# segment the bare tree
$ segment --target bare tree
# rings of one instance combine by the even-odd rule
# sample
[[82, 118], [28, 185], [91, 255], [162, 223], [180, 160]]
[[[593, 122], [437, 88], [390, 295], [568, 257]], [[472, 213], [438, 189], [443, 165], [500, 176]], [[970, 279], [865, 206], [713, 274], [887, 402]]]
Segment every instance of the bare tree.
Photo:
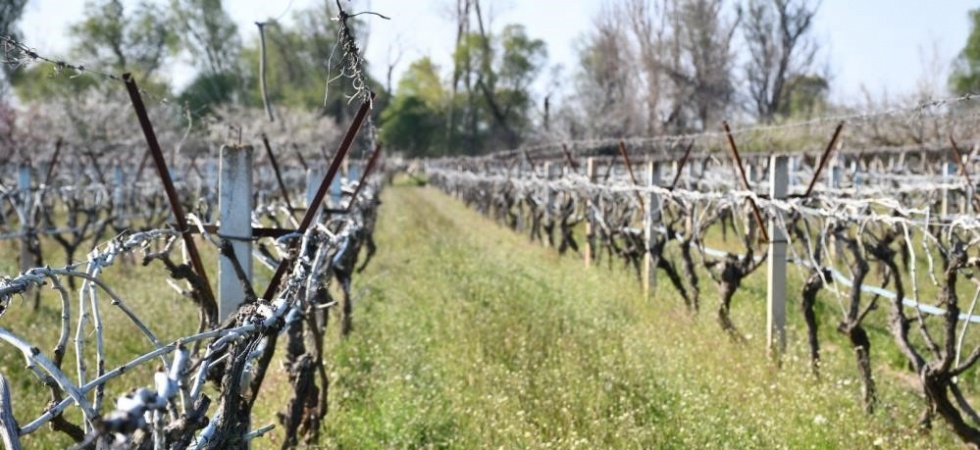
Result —
[[671, 111], [663, 112], [661, 108], [663, 104], [666, 78], [661, 65], [668, 55], [667, 34], [669, 25], [665, 14], [668, 0], [653, 2], [641, 0], [631, 0], [625, 5], [630, 21], [630, 30], [636, 42], [636, 55], [634, 59], [639, 66], [639, 89], [638, 95], [642, 96], [646, 109], [646, 134], [651, 135], [660, 133], [667, 118], [671, 116]]
[[235, 23], [224, 9], [221, 0], [171, 0], [171, 8], [173, 12], [173, 22], [176, 28], [181, 31], [178, 35], [181, 45], [190, 52], [199, 68], [209, 75], [215, 75], [233, 69], [241, 50], [241, 43]]
[[585, 120], [586, 133], [593, 135], [609, 136], [635, 134], [640, 132], [640, 107], [637, 103], [639, 83], [639, 74], [632, 65], [635, 58], [627, 26], [626, 9], [617, 5], [611, 5], [603, 10], [595, 19], [593, 31], [587, 35], [585, 44], [580, 51], [580, 71], [577, 81], [577, 93], [582, 109], [589, 120]]
[[813, 19], [819, 7], [819, 1], [815, 4], [808, 0], [749, 0], [747, 16], [743, 26], [744, 35], [749, 51], [749, 59], [745, 66], [751, 104], [758, 119], [769, 123], [784, 107], [799, 80], [810, 71], [818, 46], [808, 35], [812, 28]]
[[673, 113], [666, 123], [673, 130], [706, 130], [726, 114], [734, 99], [735, 91], [732, 73], [735, 57], [732, 47], [734, 35], [741, 18], [741, 12], [737, 11], [734, 19], [725, 13], [724, 0], [671, 0], [667, 7], [668, 19], [671, 23], [672, 35], [669, 42], [669, 60], [664, 63], [664, 70], [674, 86], [670, 95]]
[[[454, 66], [450, 101], [448, 111], [448, 120], [447, 135], [446, 139], [447, 145], [453, 145], [453, 131], [455, 127], [455, 118], [456, 112], [455, 107], [460, 81], [467, 80], [467, 93], [471, 92], [471, 87], [469, 83], [469, 73], [471, 70], [468, 57], [464, 62], [458, 58], [454, 58]], [[457, 0], [455, 15], [455, 19], [457, 23], [456, 45], [455, 48], [459, 48], [465, 37], [469, 32], [469, 20], [471, 0]]]
[[594, 27], [586, 37], [580, 52], [581, 69], [577, 78], [577, 98], [585, 113], [586, 134], [601, 135], [654, 135], [707, 129], [725, 115], [735, 100], [734, 68], [735, 56], [732, 46], [741, 15], [737, 9], [732, 13], [724, 0], [621, 0], [605, 5], [594, 21]]

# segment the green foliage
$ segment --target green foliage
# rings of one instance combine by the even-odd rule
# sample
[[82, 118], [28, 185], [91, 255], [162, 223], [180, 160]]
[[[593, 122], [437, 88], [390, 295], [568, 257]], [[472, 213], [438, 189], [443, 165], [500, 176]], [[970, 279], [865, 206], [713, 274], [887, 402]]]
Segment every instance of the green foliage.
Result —
[[[353, 114], [353, 109], [348, 103], [350, 96], [354, 94], [349, 79], [344, 77], [341, 72], [342, 50], [337, 44], [341, 24], [332, 19], [337, 16], [327, 1], [322, 7], [296, 12], [294, 16], [296, 26], [290, 29], [276, 22], [266, 23], [266, 77], [270, 102], [277, 107], [291, 107], [320, 111], [324, 115], [333, 117], [341, 123], [346, 122]], [[258, 107], [263, 104], [259, 89], [260, 44], [257, 38], [242, 50], [247, 76], [243, 100], [247, 105]], [[371, 88], [377, 92], [381, 91], [380, 85], [373, 79], [368, 79]], [[355, 32], [360, 28], [361, 22], [351, 19], [349, 23]]]
[[445, 124], [447, 95], [439, 79], [437, 67], [426, 57], [412, 63], [399, 82], [396, 99], [381, 113], [381, 138], [385, 145], [407, 153], [411, 156], [437, 156], [444, 150], [445, 138]]
[[543, 40], [529, 38], [522, 25], [506, 25], [498, 35], [464, 34], [452, 57], [463, 89], [453, 98], [449, 93], [452, 86], [444, 86], [439, 77], [437, 68], [427, 57], [414, 62], [399, 81], [397, 97], [382, 115], [382, 137], [387, 145], [416, 156], [431, 156], [452, 153], [479, 153], [507, 146], [517, 146], [529, 134], [532, 122], [529, 116], [532, 103], [529, 88], [546, 62], [547, 51]]
[[787, 118], [807, 118], [820, 113], [827, 108], [829, 102], [827, 97], [829, 92], [829, 84], [824, 77], [817, 75], [797, 75], [787, 79], [787, 87], [783, 92], [784, 98], [779, 104], [778, 115]]
[[[121, 0], [107, 0], [103, 2], [90, 1], [86, 3], [82, 20], [68, 27], [72, 45], [69, 53], [71, 58], [89, 65], [89, 69], [120, 76], [125, 72], [133, 73], [143, 88], [165, 96], [168, 91], [167, 81], [156, 75], [168, 54], [176, 50], [178, 42], [168, 25], [166, 13], [158, 5], [147, 2], [140, 2], [131, 12], [127, 12]], [[19, 97], [25, 100], [37, 100], [77, 96], [94, 87], [103, 85], [105, 80], [44, 64], [39, 64], [26, 70], [22, 69], [11, 75], [11, 81]]]
[[547, 61], [547, 50], [543, 40], [528, 37], [522, 25], [512, 24], [504, 27], [498, 35], [473, 33], [463, 36], [454, 52], [454, 63], [466, 92], [452, 105], [453, 111], [450, 148], [457, 152], [461, 149], [467, 153], [479, 153], [503, 147], [517, 147], [530, 131], [531, 121], [529, 117], [531, 102], [529, 87]]
[[74, 57], [97, 64], [120, 74], [125, 71], [137, 73], [149, 79], [161, 66], [169, 51], [176, 50], [178, 42], [177, 36], [171, 31], [167, 21], [167, 14], [160, 6], [146, 1], [140, 2], [131, 13], [127, 13], [121, 0], [106, 0], [102, 2], [90, 1], [86, 3], [83, 20], [70, 26], [69, 33], [73, 46], [71, 52]]
[[[0, 36], [5, 36], [18, 39], [19, 31], [17, 27], [17, 23], [20, 19], [27, 2], [27, 0], [0, 0]], [[2, 98], [7, 88], [6, 84], [13, 69], [12, 65], [2, 64], [0, 71], [5, 77], [0, 82], [0, 98]]]
[[180, 45], [192, 55], [196, 66], [208, 75], [212, 76], [228, 72], [237, 65], [241, 47], [237, 26], [224, 9], [221, 0], [171, 0], [172, 22], [175, 29], [179, 30], [178, 37]]
[[955, 61], [949, 83], [952, 91], [960, 95], [980, 92], [980, 8], [969, 11], [969, 18], [972, 29], [965, 46]]
[[59, 69], [53, 66], [45, 64], [40, 64], [14, 71], [11, 75], [11, 83], [14, 87], [15, 92], [20, 99], [26, 101], [38, 101], [47, 99], [68, 97], [87, 90], [99, 84], [99, 80], [90, 76], [80, 76], [76, 71], [69, 69]]
[[214, 74], [203, 73], [198, 75], [180, 94], [178, 98], [180, 104], [186, 106], [196, 118], [208, 115], [215, 106], [229, 103], [234, 99], [241, 86], [241, 78], [237, 73], [223, 72]]
[[[652, 298], [644, 298], [635, 278], [624, 271], [602, 267], [586, 269], [578, 258], [559, 258], [553, 250], [527, 245], [526, 238], [500, 227], [433, 190], [397, 187], [387, 190], [377, 235], [382, 251], [368, 269], [355, 314], [355, 333], [335, 348], [331, 406], [324, 435], [326, 448], [582, 448], [945, 448], [954, 446], [955, 438], [940, 421], [928, 435], [917, 433], [916, 424], [923, 405], [915, 387], [899, 374], [905, 367], [889, 365], [888, 329], [877, 325], [871, 331], [882, 409], [869, 417], [861, 409], [852, 351], [834, 328], [837, 311], [832, 292], [824, 294], [821, 336], [824, 351], [820, 379], [810, 376], [804, 345], [792, 345], [780, 368], [766, 357], [764, 332], [756, 333], [744, 346], [729, 342], [707, 310], [696, 316], [685, 313], [679, 296], [664, 282]], [[764, 273], [748, 279], [736, 302], [735, 320], [749, 330], [765, 330]], [[803, 339], [797, 306], [790, 302], [790, 339]], [[706, 309], [715, 292], [709, 282], [703, 291]]]

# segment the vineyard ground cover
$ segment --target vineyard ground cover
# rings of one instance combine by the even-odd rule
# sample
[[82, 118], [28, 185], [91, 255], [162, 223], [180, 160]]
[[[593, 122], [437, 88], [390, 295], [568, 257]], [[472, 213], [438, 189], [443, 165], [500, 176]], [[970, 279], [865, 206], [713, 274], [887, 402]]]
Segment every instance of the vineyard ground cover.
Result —
[[[791, 344], [780, 371], [765, 357], [765, 274], [761, 271], [749, 278], [734, 300], [733, 320], [752, 338], [744, 345], [733, 344], [714, 322], [717, 297], [713, 283], [704, 283], [702, 313], [691, 317], [680, 298], [663, 279], [651, 299], [646, 300], [634, 275], [617, 264], [586, 269], [578, 256], [562, 256], [488, 220], [434, 189], [403, 185], [386, 190], [376, 237], [385, 249], [361, 279], [366, 287], [358, 299], [354, 335], [333, 350], [336, 357], [326, 435], [328, 448], [823, 448], [939, 448], [955, 446], [956, 440], [942, 424], [925, 437], [914, 429], [924, 402], [910, 385], [900, 356], [888, 344], [884, 307], [868, 322], [881, 408], [871, 416], [863, 412], [852, 350], [835, 329], [840, 315], [830, 292], [821, 292], [820, 313], [823, 366], [820, 380], [810, 374], [797, 300], [802, 280], [791, 274], [788, 334]], [[711, 232], [708, 243], [719, 244], [720, 237]]]
[[[183, 298], [163, 280], [168, 277], [162, 265], [152, 264], [143, 268], [137, 260], [135, 264], [116, 264], [104, 273], [103, 278], [155, 331], [162, 343], [195, 333], [198, 325], [198, 309], [190, 300]], [[32, 310], [33, 296], [18, 297], [4, 313], [3, 320], [27, 340], [48, 352], [56, 345], [60, 301], [53, 290], [43, 288], [39, 311]], [[9, 349], [0, 353], [0, 370], [12, 384], [14, 410], [21, 418], [36, 417], [50, 400], [49, 391], [40, 388], [33, 374], [25, 368], [23, 356], [18, 352]], [[105, 332], [107, 366], [113, 367], [151, 349], [151, 344], [119, 310], [111, 306], [108, 297], [101, 295]], [[69, 448], [73, 442], [64, 434], [44, 430], [21, 437], [24, 447], [44, 449]], [[156, 366], [149, 364], [137, 367], [125, 375], [132, 383], [120, 382], [107, 384], [106, 398], [112, 399], [153, 376]], [[10, 240], [0, 242], [0, 273], [17, 274], [18, 242]], [[64, 250], [49, 237], [42, 237], [41, 247], [44, 251], [44, 260], [53, 267], [62, 267], [65, 260]], [[254, 418], [256, 424], [275, 423], [275, 414], [281, 403], [281, 397], [274, 402], [259, 403]], [[217, 250], [199, 241], [204, 266], [210, 269], [209, 278], [217, 279]], [[73, 327], [63, 366], [67, 369], [75, 367], [74, 332]], [[271, 277], [271, 271], [256, 263], [255, 278], [259, 286], [264, 286]], [[83, 422], [78, 408], [69, 408], [65, 414], [74, 424]], [[82, 259], [91, 248], [91, 243], [85, 243], [75, 257]], [[72, 324], [77, 320], [78, 304], [71, 304]], [[217, 393], [212, 389], [207, 393], [216, 399]], [[95, 336], [88, 335], [90, 345]]]

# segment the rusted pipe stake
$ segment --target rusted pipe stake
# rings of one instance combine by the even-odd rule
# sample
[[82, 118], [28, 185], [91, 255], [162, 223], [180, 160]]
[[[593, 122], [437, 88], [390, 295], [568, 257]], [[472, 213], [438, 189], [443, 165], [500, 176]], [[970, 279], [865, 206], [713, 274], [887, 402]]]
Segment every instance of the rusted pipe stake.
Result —
[[53, 176], [56, 167], [58, 163], [60, 154], [63, 147], [63, 140], [59, 137], [56, 142], [56, 146], [55, 151], [49, 164], [43, 183], [46, 187], [49, 185]]
[[523, 154], [530, 167], [532, 174], [535, 172], [536, 166], [534, 161], [531, 157], [527, 149], [523, 150]]
[[[949, 136], [949, 140], [952, 146], [956, 161], [960, 168], [962, 174], [965, 178], [971, 190], [974, 186], [967, 167], [963, 160], [962, 153], [959, 148], [951, 133]], [[979, 202], [977, 200], [977, 193], [973, 191], [973, 198], [970, 199], [971, 204], [977, 205]]]
[[354, 201], [362, 190], [369, 175], [372, 171], [376, 164], [376, 163], [380, 156], [382, 151], [382, 147], [380, 143], [376, 145], [375, 149], [370, 157], [366, 166], [360, 177], [358, 184], [344, 213], [349, 213], [353, 207]]
[[[619, 147], [620, 153], [625, 163], [633, 185], [635, 187], [639, 186], [638, 185], [633, 169], [626, 150], [624, 141], [621, 139], [619, 142]], [[643, 200], [642, 196], [639, 191], [634, 191], [635, 194], [641, 208], [641, 212], [642, 210], [645, 215], [646, 209], [645, 204]]]
[[965, 178], [969, 186], [973, 186], [968, 170], [964, 162], [963, 163], [962, 153], [952, 135], [951, 133], [949, 136], [949, 142], [951, 143], [955, 158], [956, 161], [960, 168], [962, 174]]
[[809, 197], [826, 164], [829, 159], [835, 145], [844, 125], [844, 121], [841, 121], [836, 128], [831, 140], [828, 144], [820, 159], [816, 170], [812, 178], [804, 195], [804, 197]]
[[304, 172], [309, 169], [308, 165], [298, 148], [293, 147], [298, 160], [304, 171]]
[[188, 233], [189, 227], [175, 188], [169, 174], [163, 154], [158, 142], [135, 80], [130, 73], [124, 73], [123, 79], [152, 156], [159, 175], [164, 185], [165, 192], [169, 202], [194, 270], [202, 280], [202, 307], [212, 323], [217, 316], [217, 304], [199, 253], [192, 235]]
[[[373, 92], [370, 100], [364, 102], [356, 114], [327, 171], [313, 199], [310, 203], [297, 230], [298, 234], [304, 234], [312, 223], [333, 179], [336, 175], [352, 144], [370, 108], [374, 97]], [[281, 261], [263, 296], [267, 300], [271, 300], [294, 259], [286, 258]]]
[[289, 194], [282, 178], [280, 169], [273, 151], [272, 150], [266, 134], [264, 132], [261, 137], [271, 164], [281, 192], [283, 196], [291, 216], [294, 211], [289, 197]]
[[140, 180], [143, 172], [145, 168], [147, 162], [150, 156], [150, 150], [144, 152], [137, 170], [134, 180]]
[[[738, 151], [729, 126], [726, 120], [723, 124], [729, 146], [744, 189], [747, 191], [751, 191], [744, 169], [741, 158]], [[747, 197], [752, 207], [754, 217], [760, 230], [760, 236], [766, 243], [770, 242], [769, 236], [762, 217], [761, 212], [753, 198]]]
[[577, 170], [579, 166], [578, 165], [573, 158], [565, 143], [562, 143], [562, 149], [565, 156], [572, 170]]
[[606, 170], [604, 175], [603, 177], [603, 181], [608, 181], [612, 173], [615, 162], [614, 158], [609, 158], [609, 162], [607, 166], [606, 165]]
[[694, 145], [695, 141], [692, 140], [688, 145], [682, 158], [679, 163], [675, 176], [670, 186], [670, 190], [674, 190], [678, 183], [681, 176], [683, 170], [686, 165]]

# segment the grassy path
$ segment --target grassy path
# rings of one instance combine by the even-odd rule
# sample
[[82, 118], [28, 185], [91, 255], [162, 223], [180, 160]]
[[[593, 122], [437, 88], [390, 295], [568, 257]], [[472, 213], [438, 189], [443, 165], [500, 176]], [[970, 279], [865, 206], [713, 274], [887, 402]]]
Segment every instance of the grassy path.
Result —
[[[850, 350], [827, 346], [823, 378], [811, 377], [799, 344], [779, 371], [765, 358], [759, 333], [745, 345], [730, 344], [707, 311], [696, 318], [683, 311], [681, 300], [665, 289], [653, 299], [644, 299], [636, 281], [625, 270], [585, 269], [578, 258], [563, 257], [502, 228], [433, 189], [401, 186], [386, 190], [377, 235], [380, 250], [370, 269], [356, 280], [355, 327], [352, 337], [334, 349], [330, 410], [323, 440], [332, 448], [795, 448], [927, 448], [952, 444], [942, 422], [929, 438], [911, 431], [923, 402], [898, 383], [879, 383], [881, 407], [873, 417], [863, 414]], [[757, 302], [737, 317], [747, 333], [763, 329]], [[716, 301], [709, 289], [704, 300], [708, 309]]]

